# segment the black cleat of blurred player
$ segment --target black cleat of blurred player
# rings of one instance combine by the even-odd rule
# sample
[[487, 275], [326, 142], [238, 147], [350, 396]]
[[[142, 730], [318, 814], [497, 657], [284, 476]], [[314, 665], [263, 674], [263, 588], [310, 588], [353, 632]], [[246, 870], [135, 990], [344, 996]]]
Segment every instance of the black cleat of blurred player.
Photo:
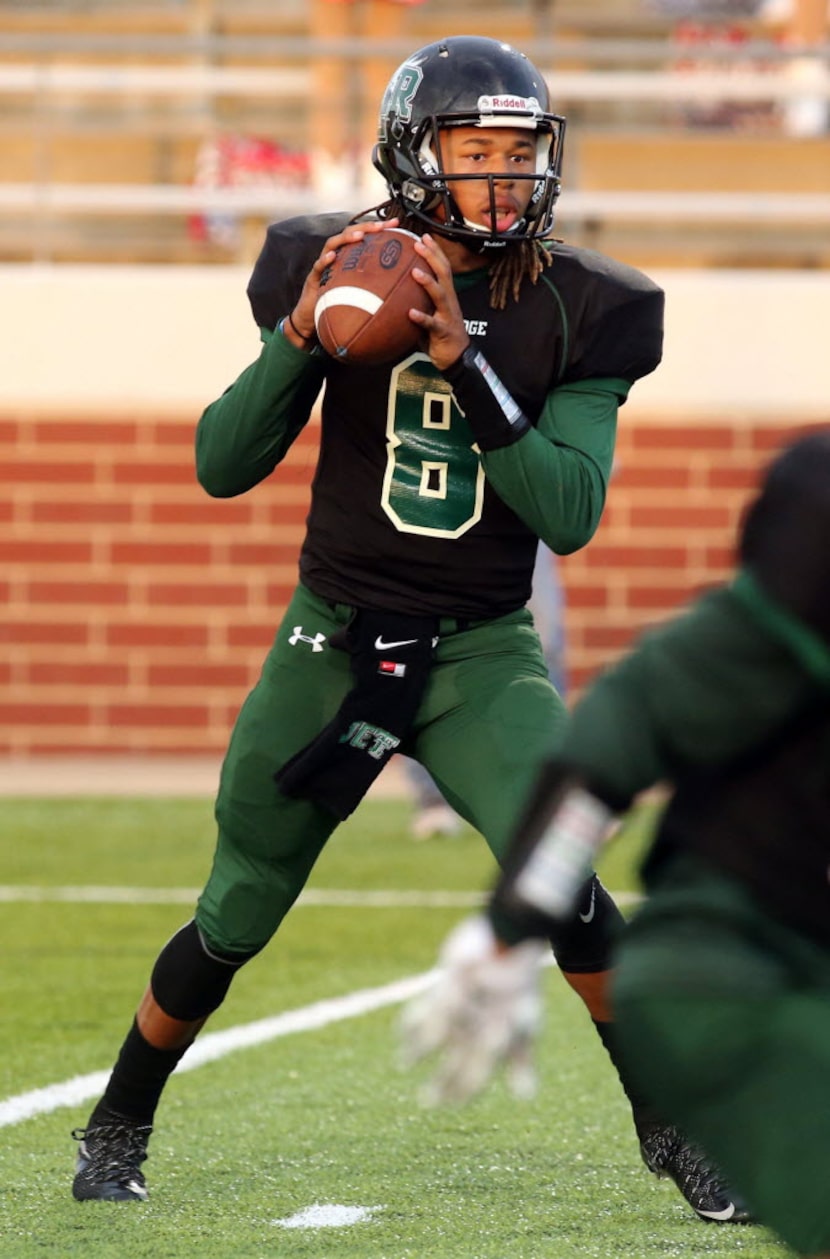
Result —
[[722, 1223], [752, 1223], [752, 1217], [744, 1204], [731, 1193], [722, 1176], [696, 1147], [691, 1144], [673, 1127], [658, 1126], [640, 1134], [640, 1146], [642, 1157], [649, 1171], [661, 1178], [671, 1179], [687, 1202], [702, 1220]]

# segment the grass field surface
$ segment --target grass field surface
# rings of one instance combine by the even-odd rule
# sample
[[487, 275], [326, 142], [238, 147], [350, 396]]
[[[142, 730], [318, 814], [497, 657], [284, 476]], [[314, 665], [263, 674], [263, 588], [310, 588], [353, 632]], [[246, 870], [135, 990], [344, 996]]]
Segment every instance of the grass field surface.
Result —
[[[93, 1259], [542, 1259], [693, 1257], [768, 1259], [787, 1253], [764, 1229], [702, 1224], [670, 1185], [650, 1177], [640, 1162], [626, 1101], [582, 1006], [553, 969], [545, 973], [545, 1032], [539, 1047], [540, 1090], [533, 1103], [514, 1103], [499, 1080], [487, 1094], [461, 1110], [427, 1111], [415, 1099], [422, 1072], [402, 1074], [395, 1062], [398, 1005], [382, 994], [375, 1010], [355, 1014], [338, 1001], [421, 975], [433, 965], [438, 945], [488, 883], [492, 866], [481, 839], [469, 830], [456, 839], [413, 843], [407, 836], [408, 804], [370, 800], [336, 833], [313, 874], [307, 899], [298, 904], [271, 945], [242, 971], [202, 1038], [225, 1032], [225, 1053], [174, 1076], [161, 1102], [146, 1169], [152, 1200], [145, 1204], [76, 1204], [69, 1194], [75, 1147], [69, 1132], [86, 1121], [90, 1101], [61, 1104], [58, 1086], [109, 1070], [161, 944], [189, 917], [213, 849], [211, 804], [203, 799], [4, 799], [0, 827], [0, 876], [3, 1014], [0, 1026], [0, 1252], [5, 1259], [75, 1256]], [[602, 872], [610, 889], [634, 892], [633, 862], [652, 820], [647, 809], [608, 854]], [[270, 1037], [235, 1049], [234, 1030], [252, 1026]], [[32, 1114], [34, 1093], [44, 1108]]]

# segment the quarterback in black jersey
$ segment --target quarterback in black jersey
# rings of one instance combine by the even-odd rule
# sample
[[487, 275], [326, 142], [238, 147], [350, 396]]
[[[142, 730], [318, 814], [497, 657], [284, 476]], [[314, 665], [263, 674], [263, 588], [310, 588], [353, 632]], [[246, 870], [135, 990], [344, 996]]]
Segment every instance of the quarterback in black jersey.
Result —
[[[218, 838], [214, 865], [192, 920], [164, 947], [104, 1095], [83, 1132], [73, 1192], [80, 1199], [130, 1200], [147, 1197], [141, 1169], [157, 1103], [169, 1075], [205, 1021], [223, 1000], [236, 970], [266, 945], [300, 892], [327, 839], [397, 749], [422, 762], [452, 806], [480, 832], [499, 859], [529, 783], [555, 745], [565, 709], [552, 684], [527, 605], [538, 539], [562, 555], [588, 544], [601, 518], [612, 463], [618, 410], [636, 379], [656, 368], [661, 354], [663, 294], [648, 278], [629, 267], [549, 239], [560, 176], [565, 120], [551, 111], [547, 86], [526, 56], [494, 40], [460, 36], [420, 48], [396, 71], [384, 96], [374, 161], [389, 187], [389, 201], [355, 221], [336, 213], [293, 219], [270, 227], [248, 293], [264, 346], [259, 357], [201, 417], [196, 438], [197, 474], [208, 494], [222, 497], [245, 493], [271, 475], [308, 419], [323, 386], [321, 442], [296, 590], [256, 686], [242, 706], [225, 759], [216, 807]], [[326, 355], [316, 341], [314, 315], [323, 273], [338, 248], [391, 224], [416, 232], [421, 263], [413, 272], [433, 301], [434, 314], [410, 313], [421, 332], [420, 349], [402, 361], [381, 367], [344, 366]], [[621, 915], [594, 876], [583, 887], [582, 916], [555, 933], [553, 946], [562, 972], [584, 1001], [612, 1057], [615, 1049], [604, 997], [610, 942]], [[707, 1216], [734, 1212], [729, 1198], [690, 1199]], [[641, 1139], [658, 1122], [628, 1089]]]
[[[325, 380], [321, 451], [300, 565], [302, 583], [325, 599], [397, 611], [488, 619], [518, 610], [528, 601], [538, 538], [563, 555], [588, 543], [601, 516], [613, 454], [617, 411], [634, 381], [657, 366], [661, 351], [662, 293], [642, 273], [593, 253], [552, 242], [526, 245], [539, 253], [540, 275], [523, 274], [505, 307], [492, 307], [490, 258], [461, 242], [427, 236], [422, 244], [427, 288], [436, 300], [436, 315], [422, 318], [431, 353], [420, 351], [392, 367], [342, 366], [323, 357], [297, 365], [319, 385]], [[295, 326], [313, 334], [313, 302], [307, 294], [297, 309], [296, 265], [305, 275], [337, 241], [355, 238], [372, 225], [350, 226], [346, 216], [332, 214], [291, 220], [271, 226], [248, 288], [255, 319], [268, 338], [289, 309]], [[200, 476], [212, 493], [239, 493], [262, 476], [258, 465], [246, 484], [220, 421], [204, 422], [199, 434]], [[501, 382], [507, 402], [500, 399], [492, 382]], [[290, 324], [282, 330], [287, 340], [297, 339]], [[434, 470], [434, 485], [422, 469]]]

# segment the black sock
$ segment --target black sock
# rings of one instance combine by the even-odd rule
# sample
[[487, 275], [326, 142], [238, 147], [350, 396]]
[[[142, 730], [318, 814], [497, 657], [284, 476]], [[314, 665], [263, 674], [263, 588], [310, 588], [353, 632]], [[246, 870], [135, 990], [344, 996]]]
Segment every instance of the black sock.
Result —
[[170, 1075], [189, 1046], [170, 1050], [158, 1049], [149, 1044], [141, 1034], [135, 1020], [124, 1042], [103, 1096], [94, 1109], [89, 1121], [89, 1127], [113, 1114], [144, 1124], [151, 1125], [162, 1092]]
[[611, 1022], [594, 1022], [595, 1028], [616, 1070], [626, 1096], [631, 1106], [634, 1124], [640, 1140], [650, 1128], [663, 1125], [659, 1115], [638, 1089], [632, 1085], [619, 1051], [615, 1034], [615, 1025]]

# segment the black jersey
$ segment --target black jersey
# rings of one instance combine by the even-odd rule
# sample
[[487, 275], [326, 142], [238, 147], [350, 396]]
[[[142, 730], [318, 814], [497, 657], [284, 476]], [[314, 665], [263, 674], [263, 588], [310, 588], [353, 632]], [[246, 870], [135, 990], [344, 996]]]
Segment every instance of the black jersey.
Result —
[[669, 855], [679, 850], [698, 852], [714, 865], [743, 881], [776, 916], [830, 945], [830, 702], [826, 694], [816, 693], [814, 700], [759, 747], [735, 763], [715, 771], [691, 773], [680, 778], [676, 792], [664, 816], [657, 841], [643, 874], [648, 885], [656, 877]]
[[[374, 608], [479, 619], [508, 613], [528, 601], [538, 533], [511, 507], [510, 476], [522, 480], [524, 473], [507, 471], [496, 494], [469, 426], [446, 380], [420, 351], [394, 365], [370, 368], [327, 361], [322, 411], [321, 446], [299, 569], [303, 582], [324, 599]], [[535, 427], [558, 389], [588, 381], [615, 382], [621, 400], [632, 382], [655, 368], [661, 355], [663, 294], [659, 288], [639, 272], [595, 253], [552, 243], [553, 262], [535, 285], [525, 279], [518, 300], [497, 311], [490, 306], [486, 269], [455, 278], [458, 295], [469, 337]], [[346, 225], [348, 216], [332, 214], [288, 220], [270, 227], [247, 291], [258, 326], [271, 331], [296, 302], [306, 277], [325, 240]], [[566, 516], [568, 478], [602, 478], [595, 496], [604, 494], [613, 446], [614, 410], [609, 426], [590, 425], [560, 441], [563, 473], [550, 479], [551, 510]], [[545, 434], [557, 446], [556, 433]]]

